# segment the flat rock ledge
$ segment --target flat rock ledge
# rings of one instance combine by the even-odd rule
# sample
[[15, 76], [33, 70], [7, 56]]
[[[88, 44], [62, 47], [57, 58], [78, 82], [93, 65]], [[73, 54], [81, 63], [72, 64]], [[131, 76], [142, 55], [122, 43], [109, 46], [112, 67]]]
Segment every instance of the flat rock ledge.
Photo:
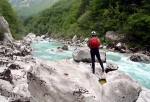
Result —
[[[96, 74], [92, 74], [92, 72], [89, 64], [82, 63], [82, 62], [77, 64], [77, 63], [71, 60], [64, 60], [56, 62], [47, 62], [40, 60], [36, 60], [36, 65], [32, 66], [32, 67], [27, 73], [28, 88], [31, 95], [31, 102], [84, 102], [137, 102], [145, 102], [145, 100], [149, 101], [150, 97], [150, 90], [146, 89], [143, 87], [138, 83], [128, 74], [124, 73], [120, 73], [117, 71], [112, 71], [107, 73], [102, 73], [100, 68], [96, 67]], [[106, 79], [107, 82], [105, 84], [101, 85], [99, 82], [100, 79]], [[98, 63], [95, 65], [98, 66]]]

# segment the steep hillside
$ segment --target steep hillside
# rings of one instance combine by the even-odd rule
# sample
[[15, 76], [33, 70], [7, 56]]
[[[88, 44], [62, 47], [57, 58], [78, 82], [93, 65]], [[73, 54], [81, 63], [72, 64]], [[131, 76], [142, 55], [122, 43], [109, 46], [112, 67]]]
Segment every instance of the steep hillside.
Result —
[[143, 0], [139, 1], [135, 0], [125, 0], [127, 1], [121, 0], [61, 0], [61, 1], [55, 4], [55, 5], [48, 9], [41, 12], [38, 16], [29, 18], [24, 21], [24, 25], [28, 28], [28, 31], [32, 31], [38, 34], [42, 34], [47, 32], [52, 33], [52, 36], [57, 37], [71, 37], [75, 34], [79, 36], [88, 36], [89, 34], [92, 30], [96, 30], [98, 32], [98, 36], [100, 37], [104, 37], [105, 33], [108, 31], [112, 30], [124, 35], [127, 39], [124, 41], [128, 43], [128, 44], [132, 46], [143, 47], [148, 48], [150, 44], [150, 12], [149, 13], [150, 5], [150, 1], [148, 0]]
[[49, 7], [58, 1], [60, 0], [9, 0], [9, 1], [12, 5], [14, 9], [19, 15], [20, 16], [24, 16], [22, 17], [32, 15], [37, 13], [43, 10], [44, 9], [48, 8]]
[[0, 16], [4, 16], [4, 18], [8, 21], [11, 32], [12, 33], [14, 37], [19, 38], [20, 34], [18, 33], [22, 33], [23, 29], [21, 27], [20, 23], [16, 14], [13, 10], [10, 4], [7, 0], [0, 0]]
[[[81, 3], [81, 0], [61, 0], [52, 6], [52, 7], [41, 12], [38, 16], [32, 17], [27, 18], [24, 22], [24, 24], [27, 28], [29, 32], [31, 31], [38, 34], [43, 34], [48, 32], [53, 33], [58, 33], [57, 35], [53, 35], [59, 37], [69, 36], [70, 35], [71, 36], [76, 33], [76, 29], [74, 28], [78, 27], [77, 20], [77, 14], [79, 10], [78, 9]], [[69, 33], [65, 32], [70, 29]], [[68, 33], [69, 35], [67, 35]]]

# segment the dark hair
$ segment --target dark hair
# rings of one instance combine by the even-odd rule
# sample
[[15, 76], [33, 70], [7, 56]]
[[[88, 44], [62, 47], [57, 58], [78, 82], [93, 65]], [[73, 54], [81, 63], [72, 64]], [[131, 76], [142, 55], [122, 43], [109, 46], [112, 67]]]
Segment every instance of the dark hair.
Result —
[[92, 35], [90, 36], [95, 37], [97, 35]]

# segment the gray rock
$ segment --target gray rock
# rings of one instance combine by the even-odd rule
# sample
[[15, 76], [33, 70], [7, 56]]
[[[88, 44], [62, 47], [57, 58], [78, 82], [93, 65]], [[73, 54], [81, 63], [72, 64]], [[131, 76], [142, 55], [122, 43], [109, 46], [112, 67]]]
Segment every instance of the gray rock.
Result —
[[7, 43], [13, 44], [13, 40], [14, 40], [12, 36], [10, 31], [8, 22], [6, 21], [4, 17], [0, 16], [0, 29], [3, 29], [5, 31], [1, 32], [3, 34], [3, 38], [1, 38], [6, 46]]
[[[12, 76], [12, 80], [13, 84], [9, 84], [9, 80], [0, 79], [0, 92], [3, 100], [10, 102], [15, 101], [13, 102], [21, 101], [28, 102], [26, 101], [37, 102], [135, 102], [136, 100], [139, 102], [145, 102], [150, 100], [149, 94], [149, 90], [143, 89], [144, 88], [129, 76], [131, 75], [119, 73], [118, 71], [114, 71], [107, 73], [102, 73], [98, 63], [96, 63], [96, 73], [92, 75], [92, 70], [90, 65], [86, 63], [81, 62], [77, 63], [72, 60], [66, 60], [47, 62], [49, 61], [43, 61], [39, 59], [33, 59], [32, 55], [26, 55], [24, 56], [17, 56], [13, 55], [14, 59], [4, 56], [0, 57], [0, 62], [1, 76], [5, 76], [2, 78], [6, 78]], [[76, 53], [74, 53], [76, 59], [82, 61], [82, 57], [86, 56], [84, 60], [87, 59], [88, 55], [90, 59], [90, 52], [89, 48], [85, 48], [81, 49], [78, 49]], [[31, 49], [28, 46], [24, 45], [25, 46], [17, 51], [23, 52], [27, 52]], [[117, 65], [113, 64], [108, 64], [107, 68], [114, 69], [118, 69]], [[101, 78], [106, 79], [106, 83], [102, 85], [99, 83], [99, 79], [103, 79]], [[10, 46], [10, 48], [1, 46], [4, 50], [13, 51]], [[9, 68], [11, 75], [3, 72]], [[106, 60], [106, 52], [100, 57], [104, 56], [102, 59]], [[3, 63], [7, 63], [6, 65]]]
[[[28, 72], [28, 76], [29, 90], [31, 94], [32, 98], [31, 99], [32, 102], [40, 101], [39, 102], [77, 102], [89, 102], [87, 101], [94, 102], [100, 102], [101, 94], [97, 94], [98, 91], [99, 93], [102, 89], [101, 85], [98, 82], [96, 76], [93, 75], [90, 69], [90, 66], [87, 65], [83, 63], [77, 65], [72, 62], [68, 60], [61, 60], [63, 61], [56, 62], [52, 62], [44, 63], [40, 61], [36, 62], [39, 64], [37, 66], [33, 66]], [[44, 74], [39, 74], [42, 73]]]
[[111, 31], [107, 31], [105, 36], [107, 41], [109, 38], [110, 40], [115, 41], [117, 41], [123, 39], [125, 37], [121, 34], [116, 33], [118, 32]]
[[[83, 62], [91, 62], [91, 60], [90, 49], [87, 47], [83, 47], [85, 48], [78, 48], [74, 51], [72, 55], [74, 60], [78, 62], [82, 61]], [[100, 50], [100, 55], [103, 62], [106, 62], [106, 53], [105, 52], [101, 52]], [[99, 61], [97, 59], [96, 57], [96, 61]]]
[[[84, 102], [134, 102], [139, 99], [140, 100], [144, 94], [143, 98], [149, 99], [148, 94], [149, 90], [145, 90], [146, 94], [141, 93], [143, 89], [141, 85], [136, 82], [129, 74], [120, 73], [117, 71], [111, 72], [105, 75], [106, 83], [102, 85], [98, 82], [99, 78], [103, 78], [100, 76], [105, 76], [101, 74], [97, 74], [93, 75], [91, 71], [90, 66], [84, 63], [75, 64], [74, 62], [68, 60], [64, 60], [56, 62], [44, 62], [40, 60], [37, 60], [37, 64], [32, 67], [28, 72], [27, 78], [28, 80], [29, 86], [29, 90], [31, 94], [31, 101], [34, 102], [38, 101], [43, 102], [53, 101], [54, 102], [79, 102], [77, 101]], [[140, 98], [139, 95], [141, 95], [141, 96]]]
[[0, 16], [0, 28], [4, 28], [5, 30], [5, 32], [10, 32], [9, 28], [9, 24], [8, 23], [3, 16]]
[[129, 74], [127, 74], [115, 72], [116, 73], [113, 73], [107, 74], [106, 81], [107, 79], [107, 83], [103, 85], [103, 98], [104, 102], [134, 102], [138, 99], [139, 95], [142, 90], [140, 85], [133, 79], [131, 77]]
[[12, 81], [12, 77], [11, 70], [10, 69], [6, 69], [1, 73], [0, 74], [0, 79], [2, 79], [8, 81], [12, 84], [13, 82]]
[[147, 61], [149, 62], [150, 60], [149, 56], [143, 54], [137, 53], [133, 54], [130, 58], [131, 61], [139, 62], [144, 61], [148, 62]]
[[6, 97], [0, 95], [1, 102], [9, 102]]
[[136, 102], [149, 102], [150, 98], [150, 90], [143, 88], [142, 87], [142, 91], [140, 93], [138, 98]]
[[72, 42], [75, 43], [76, 43], [77, 39], [77, 38], [76, 34], [72, 39]]
[[13, 85], [8, 82], [8, 81], [0, 79], [0, 92], [2, 96], [9, 97], [10, 93], [10, 91], [11, 93], [13, 89]]
[[68, 46], [66, 45], [64, 45], [60, 48], [64, 50], [69, 50]]
[[108, 73], [110, 71], [118, 70], [118, 65], [112, 62], [107, 62], [106, 65], [105, 72]]

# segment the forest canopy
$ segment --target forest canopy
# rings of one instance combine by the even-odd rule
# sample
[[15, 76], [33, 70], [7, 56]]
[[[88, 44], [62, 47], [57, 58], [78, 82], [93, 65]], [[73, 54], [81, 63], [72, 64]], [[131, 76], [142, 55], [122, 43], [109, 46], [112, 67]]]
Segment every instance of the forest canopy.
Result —
[[104, 37], [105, 33], [108, 31], [115, 31], [126, 36], [126, 38], [125, 42], [129, 43], [129, 45], [134, 46], [140, 47], [142, 46], [148, 48], [150, 44], [149, 38], [150, 40], [150, 11], [149, 13], [150, 7], [150, 1], [148, 0], [61, 0], [55, 4], [50, 8], [43, 11], [37, 15], [36, 16], [27, 18], [24, 22], [24, 24], [27, 28], [29, 32], [33, 32], [39, 35], [41, 34], [50, 33], [55, 37], [67, 37], [65, 38], [71, 37], [76, 34], [76, 35], [81, 36], [85, 36], [85, 37], [89, 36], [90, 32], [93, 30], [97, 31], [99, 37]]

